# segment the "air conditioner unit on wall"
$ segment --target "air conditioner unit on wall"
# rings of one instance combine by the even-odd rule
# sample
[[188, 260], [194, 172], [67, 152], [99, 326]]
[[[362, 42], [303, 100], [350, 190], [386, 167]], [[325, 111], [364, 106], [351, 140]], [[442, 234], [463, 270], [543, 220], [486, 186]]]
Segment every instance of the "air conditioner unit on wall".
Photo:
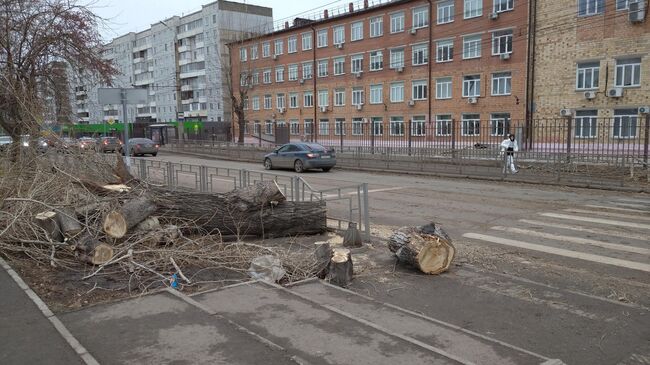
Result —
[[355, 72], [354, 74], [356, 78], [361, 78], [362, 74], [361, 72]]
[[281, 114], [284, 114], [285, 112], [285, 108], [281, 107], [282, 108], [278, 108], [278, 112]]
[[343, 49], [344, 47], [343, 43], [340, 43], [336, 45], [336, 48], [339, 49]]
[[278, 58], [278, 55], [273, 55], [272, 59], [275, 60], [279, 59]]
[[511, 54], [509, 53], [502, 53], [504, 54], [500, 54], [500, 59], [503, 60], [509, 60], [511, 58]]
[[468, 103], [471, 104], [476, 104], [478, 102], [478, 98], [474, 97], [469, 97], [468, 99]]
[[628, 18], [631, 23], [637, 23], [645, 21], [645, 0], [631, 0], [628, 4]]
[[321, 105], [320, 110], [322, 113], [326, 113], [328, 110], [327, 106], [322, 106]]
[[641, 106], [640, 108], [639, 106], [638, 112], [641, 114], [650, 114], [650, 106]]
[[415, 101], [413, 100], [409, 100], [408, 104], [409, 106], [413, 106], [415, 105]]
[[584, 94], [585, 99], [590, 100], [592, 100], [596, 98], [596, 91], [585, 91]]
[[494, 12], [493, 12], [489, 14], [489, 18], [492, 20], [494, 20], [498, 19], [499, 15], [498, 13]]
[[573, 114], [573, 110], [571, 109], [561, 109], [560, 111], [560, 115], [563, 117], [571, 117]]
[[396, 72], [401, 73], [404, 71], [404, 67], [397, 67], [396, 70]]
[[607, 91], [607, 96], [613, 98], [619, 98], [623, 96], [623, 88], [617, 87], [613, 88], [612, 88]]
[[357, 104], [356, 106], [356, 110], [359, 111], [361, 111], [363, 108], [363, 104]]
[[305, 83], [305, 80], [304, 79], [300, 79], [299, 83], [301, 84], [301, 85]]
[[415, 35], [417, 34], [417, 30], [416, 28], [412, 28], [410, 31], [410, 34]]

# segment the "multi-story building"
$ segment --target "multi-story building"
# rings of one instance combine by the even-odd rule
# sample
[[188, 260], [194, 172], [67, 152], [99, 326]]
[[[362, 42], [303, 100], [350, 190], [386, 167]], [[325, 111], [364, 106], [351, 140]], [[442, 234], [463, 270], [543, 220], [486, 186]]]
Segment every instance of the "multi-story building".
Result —
[[248, 132], [254, 135], [272, 134], [276, 125], [287, 125], [293, 138], [323, 141], [329, 139], [359, 139], [363, 136], [409, 138], [414, 142], [449, 138], [454, 132], [459, 138], [485, 134], [500, 138], [509, 130], [510, 121], [524, 119], [526, 115], [526, 76], [528, 57], [528, 1], [498, 0], [449, 0], [443, 1], [404, 0], [369, 6], [367, 1], [356, 9], [352, 3], [343, 15], [331, 16], [325, 11], [321, 20], [315, 21], [296, 19], [292, 25], [286, 24], [282, 30], [232, 43], [233, 85], [236, 95], [243, 95], [246, 122], [253, 125]]

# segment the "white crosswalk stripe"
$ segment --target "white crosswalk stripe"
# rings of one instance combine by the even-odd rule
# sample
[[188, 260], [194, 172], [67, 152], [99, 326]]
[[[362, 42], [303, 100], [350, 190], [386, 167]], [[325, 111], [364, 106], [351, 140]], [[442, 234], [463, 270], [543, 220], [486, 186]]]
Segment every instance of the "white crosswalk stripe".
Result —
[[627, 203], [617, 202], [613, 202], [614, 205], [633, 208], [645, 209], [646, 211], [650, 209], [650, 204], [637, 204]]
[[594, 205], [589, 204], [584, 206], [586, 207], [598, 209], [603, 209], [621, 211], [639, 213], [643, 213], [650, 214], [650, 208], [646, 210], [627, 208], [612, 206]]
[[608, 217], [617, 218], [630, 219], [635, 220], [650, 221], [650, 217], [635, 215], [623, 214], [619, 213], [605, 212], [593, 210], [575, 209], [571, 208], [569, 209], [564, 209], [565, 212], [584, 214], [591, 214]]
[[613, 236], [621, 238], [631, 239], [643, 241], [650, 241], [650, 235], [635, 234], [630, 232], [626, 232], [618, 230], [610, 230], [595, 228], [589, 228], [577, 225], [568, 225], [552, 222], [545, 222], [537, 220], [521, 219], [518, 221], [520, 222], [535, 226], [542, 226], [552, 228], [575, 231], [607, 236]]
[[570, 215], [566, 214], [548, 213], [538, 213], [541, 215], [547, 217], [562, 219], [574, 220], [578, 221], [596, 223], [616, 226], [623, 227], [636, 228], [650, 230], [650, 225], [648, 224], [637, 223], [597, 218]]

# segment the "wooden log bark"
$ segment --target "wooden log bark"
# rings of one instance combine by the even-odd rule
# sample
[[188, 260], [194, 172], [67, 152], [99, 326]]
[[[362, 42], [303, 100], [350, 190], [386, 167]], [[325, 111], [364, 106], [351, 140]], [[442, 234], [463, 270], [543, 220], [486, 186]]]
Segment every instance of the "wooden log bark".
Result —
[[109, 236], [115, 238], [121, 238], [132, 228], [155, 212], [157, 207], [153, 201], [146, 197], [139, 197], [127, 201], [123, 204], [120, 210], [112, 211], [108, 213], [104, 220], [103, 225], [104, 232]]
[[80, 251], [79, 258], [84, 261], [96, 265], [101, 265], [111, 260], [114, 255], [114, 250], [110, 245], [100, 242], [95, 238], [89, 235], [85, 235], [78, 240], [75, 246], [76, 250]]
[[45, 211], [37, 214], [34, 219], [35, 223], [45, 232], [48, 238], [55, 242], [63, 242], [63, 235], [61, 232], [57, 218], [57, 213], [53, 211]]
[[75, 210], [71, 208], [58, 209], [56, 216], [59, 226], [64, 238], [71, 238], [75, 236], [81, 232], [82, 228], [81, 223], [77, 220]]
[[238, 189], [226, 194], [226, 197], [232, 205], [243, 211], [270, 206], [275, 206], [286, 201], [286, 198], [275, 181], [271, 180], [261, 182], [249, 187]]
[[333, 253], [329, 242], [323, 241], [325, 242], [315, 242], [314, 258], [317, 264], [317, 277], [323, 279], [327, 276], [330, 263]]
[[427, 274], [438, 274], [447, 270], [454, 258], [455, 254], [455, 249], [448, 235], [439, 227], [433, 223], [424, 226], [414, 227], [403, 227], [397, 230], [390, 238], [388, 244], [390, 251], [394, 253], [399, 261], [412, 266]]
[[350, 249], [343, 249], [339, 248], [333, 250], [333, 254], [329, 266], [329, 272], [328, 274], [330, 283], [343, 287], [347, 287], [353, 279], [353, 265], [351, 253]]

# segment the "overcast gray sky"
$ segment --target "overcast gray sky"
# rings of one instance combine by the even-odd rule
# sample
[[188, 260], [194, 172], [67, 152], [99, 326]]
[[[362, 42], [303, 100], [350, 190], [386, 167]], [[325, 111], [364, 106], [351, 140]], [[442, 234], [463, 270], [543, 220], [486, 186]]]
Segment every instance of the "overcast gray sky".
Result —
[[[119, 35], [132, 31], [136, 32], [148, 28], [151, 24], [174, 15], [188, 14], [195, 11], [200, 10], [202, 4], [209, 3], [213, 0], [98, 0], [93, 9], [96, 13], [105, 18], [109, 19], [108, 25], [110, 29], [103, 29], [101, 32], [104, 38], [108, 41]], [[316, 8], [321, 8], [320, 11], [325, 8], [331, 9], [344, 7], [350, 0], [304, 0], [295, 2], [295, 0], [233, 0], [239, 2], [244, 2], [249, 4], [266, 6], [273, 8], [274, 20], [290, 17], [301, 13], [314, 13]]]

